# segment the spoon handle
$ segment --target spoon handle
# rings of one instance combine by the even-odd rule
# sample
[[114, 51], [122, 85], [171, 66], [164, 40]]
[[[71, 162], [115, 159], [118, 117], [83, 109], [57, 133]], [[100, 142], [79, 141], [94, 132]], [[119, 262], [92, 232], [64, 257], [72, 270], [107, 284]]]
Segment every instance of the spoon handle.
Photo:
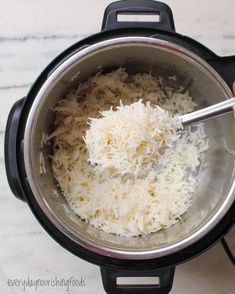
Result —
[[182, 124], [183, 128], [184, 128], [190, 125], [203, 121], [215, 118], [226, 114], [230, 112], [235, 112], [235, 97], [229, 99], [213, 105], [194, 112], [189, 113], [178, 117]]

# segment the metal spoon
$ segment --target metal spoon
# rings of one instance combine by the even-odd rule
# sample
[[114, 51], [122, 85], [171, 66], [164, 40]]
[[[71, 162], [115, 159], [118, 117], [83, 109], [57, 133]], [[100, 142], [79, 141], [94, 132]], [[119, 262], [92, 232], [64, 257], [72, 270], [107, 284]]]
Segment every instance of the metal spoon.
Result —
[[197, 123], [203, 121], [215, 118], [222, 116], [231, 112], [235, 112], [235, 97], [229, 99], [224, 101], [205, 108], [200, 110], [189, 113], [178, 117], [180, 121], [182, 124], [183, 128]]

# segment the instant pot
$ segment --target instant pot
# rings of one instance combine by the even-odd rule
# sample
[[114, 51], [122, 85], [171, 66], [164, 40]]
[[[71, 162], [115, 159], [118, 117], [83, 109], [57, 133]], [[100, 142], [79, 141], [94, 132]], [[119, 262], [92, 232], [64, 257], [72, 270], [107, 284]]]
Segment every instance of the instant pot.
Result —
[[[232, 83], [235, 78], [235, 56], [220, 57], [198, 42], [186, 36], [176, 33], [171, 9], [165, 4], [150, 0], [128, 0], [111, 3], [105, 10], [101, 32], [83, 39], [70, 47], [52, 61], [40, 75], [34, 83], [26, 97], [19, 100], [13, 105], [7, 121], [5, 140], [5, 162], [8, 181], [14, 195], [28, 204], [35, 216], [48, 233], [60, 244], [75, 255], [100, 266], [104, 289], [110, 294], [133, 293], [137, 294], [168, 293], [172, 286], [175, 266], [200, 254], [218, 241], [222, 239], [235, 222], [235, 167], [234, 163], [235, 155], [235, 123], [233, 114], [204, 123], [204, 131], [209, 140], [209, 149], [205, 154], [205, 163], [202, 167], [198, 190], [187, 213], [182, 216], [182, 220], [170, 227], [147, 236], [127, 238], [113, 235], [97, 229], [81, 220], [71, 209], [62, 195], [53, 176], [50, 159], [52, 148], [50, 144], [43, 144], [43, 136], [53, 131], [54, 114], [53, 109], [66, 94], [80, 83], [99, 71], [107, 72], [121, 66], [126, 68], [129, 73], [150, 72], [154, 75], [161, 76], [165, 85], [177, 88], [180, 84], [183, 91], [189, 91], [200, 109], [233, 96], [231, 91]], [[156, 283], [147, 285], [119, 283], [121, 277], [156, 277]], [[149, 21], [131, 21], [128, 17], [137, 17], [141, 15]], [[173, 75], [176, 79], [166, 79]]]

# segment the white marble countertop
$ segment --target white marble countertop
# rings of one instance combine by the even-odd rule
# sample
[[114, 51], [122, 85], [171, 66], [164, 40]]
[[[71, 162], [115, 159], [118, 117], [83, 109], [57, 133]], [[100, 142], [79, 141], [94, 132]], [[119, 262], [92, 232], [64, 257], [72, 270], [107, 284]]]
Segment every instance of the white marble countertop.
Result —
[[[1, 7], [0, 14], [0, 137], [0, 205], [1, 209], [0, 218], [0, 288], [2, 294], [15, 293], [61, 293], [100, 294], [104, 293], [98, 266], [93, 265], [76, 257], [57, 244], [40, 226], [25, 203], [18, 200], [12, 195], [7, 183], [4, 167], [3, 145], [6, 119], [11, 106], [15, 101], [26, 94], [31, 84], [46, 65], [65, 48], [85, 36], [100, 30], [103, 12], [107, 4], [113, 1], [103, 0], [88, 0], [84, 1], [72, 0], [37, 0], [0, 0]], [[206, 45], [220, 55], [235, 55], [235, 0], [191, 0], [178, 0], [176, 1], [164, 1], [172, 6], [177, 31], [196, 39]], [[194, 294], [203, 293], [224, 294], [235, 293], [235, 271], [224, 252], [221, 245], [219, 243], [205, 253], [198, 257], [177, 267], [174, 281], [174, 285], [171, 293], [187, 293]], [[39, 278], [48, 279], [56, 277], [67, 279], [74, 276], [75, 280], [84, 277], [85, 287], [72, 287], [67, 292], [65, 287], [40, 287], [36, 291], [35, 287], [11, 287], [7, 285], [8, 279], [21, 279], [26, 280], [29, 278], [35, 280]], [[233, 230], [228, 234], [227, 238], [235, 250], [235, 235]]]

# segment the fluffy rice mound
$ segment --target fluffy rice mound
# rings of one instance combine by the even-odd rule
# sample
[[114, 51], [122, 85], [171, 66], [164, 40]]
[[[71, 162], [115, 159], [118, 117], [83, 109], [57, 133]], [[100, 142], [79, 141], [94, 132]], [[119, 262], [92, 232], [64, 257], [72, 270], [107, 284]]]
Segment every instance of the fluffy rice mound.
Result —
[[121, 102], [120, 106], [117, 106], [115, 112], [112, 108], [108, 111], [101, 111], [101, 118], [91, 118], [89, 123], [90, 127], [87, 131], [84, 139], [88, 150], [89, 157], [89, 161], [94, 167], [96, 171], [101, 173], [105, 172], [109, 172], [110, 176], [118, 175], [132, 174], [136, 177], [145, 175], [157, 166], [158, 158], [165, 153], [166, 148], [172, 147], [173, 143], [177, 138], [176, 132], [181, 126], [179, 121], [175, 117], [171, 117], [168, 113], [158, 106], [151, 107], [150, 102], [143, 103], [141, 98], [139, 101], [125, 106]]

